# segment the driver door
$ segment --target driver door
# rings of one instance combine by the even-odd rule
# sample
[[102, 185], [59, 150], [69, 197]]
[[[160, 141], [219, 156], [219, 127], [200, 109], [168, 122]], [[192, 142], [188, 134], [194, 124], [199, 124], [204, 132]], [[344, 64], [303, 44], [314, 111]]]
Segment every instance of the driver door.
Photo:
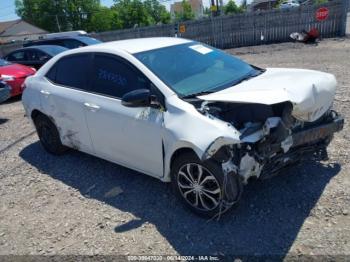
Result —
[[100, 53], [96, 53], [93, 60], [94, 64], [92, 72], [92, 82], [90, 88], [90, 92], [84, 103], [88, 128], [90, 133], [95, 153], [103, 158], [129, 167], [156, 177], [161, 177], [163, 173], [162, 140], [163, 114], [160, 110], [148, 107], [132, 108], [126, 107], [121, 104], [121, 98], [124, 94], [133, 90], [145, 88], [150, 88], [151, 84], [149, 80], [135, 68], [125, 60], [113, 55]]

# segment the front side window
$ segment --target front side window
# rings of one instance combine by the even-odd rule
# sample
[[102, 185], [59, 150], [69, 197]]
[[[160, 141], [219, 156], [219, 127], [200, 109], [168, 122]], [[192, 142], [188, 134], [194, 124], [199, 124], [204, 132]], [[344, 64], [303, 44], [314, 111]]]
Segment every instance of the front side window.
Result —
[[84, 90], [88, 89], [88, 79], [90, 67], [90, 63], [91, 59], [89, 54], [80, 54], [76, 55], [64, 57], [58, 61], [50, 71], [48, 72], [47, 77], [52, 80], [54, 74], [54, 82], [61, 85], [72, 87]]
[[33, 61], [41, 60], [45, 60], [48, 56], [45, 53], [38, 50], [34, 50], [34, 49], [32, 50], [27, 50], [27, 56], [28, 60]]
[[93, 76], [93, 80], [91, 88], [91, 91], [97, 93], [114, 97], [121, 98], [125, 94], [133, 90], [140, 89], [150, 89], [150, 81], [147, 79], [140, 73], [129, 65], [124, 61], [114, 56], [102, 54], [96, 54], [94, 59]]
[[190, 43], [161, 48], [134, 54], [134, 56], [138, 59], [154, 73], [181, 97], [193, 95], [206, 92], [214, 92], [219, 91], [234, 85], [245, 79], [255, 76], [263, 72], [246, 63], [224, 52], [197, 42], [190, 42]]

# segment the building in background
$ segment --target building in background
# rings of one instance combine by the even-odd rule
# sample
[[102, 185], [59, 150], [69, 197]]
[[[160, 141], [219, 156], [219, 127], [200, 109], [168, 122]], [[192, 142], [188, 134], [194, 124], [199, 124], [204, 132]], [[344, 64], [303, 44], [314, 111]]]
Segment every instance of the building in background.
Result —
[[[202, 1], [203, 0], [187, 0], [191, 6], [191, 7], [196, 19], [203, 17], [204, 13], [204, 7]], [[182, 1], [178, 2], [174, 2], [174, 3], [170, 5], [170, 11], [172, 18], [175, 18], [175, 13], [179, 13], [183, 12], [182, 3]]]
[[28, 23], [20, 19], [17, 20], [10, 21], [4, 22], [0, 22], [0, 44], [22, 40], [28, 40], [37, 39], [40, 35], [45, 34], [48, 32], [44, 30]]

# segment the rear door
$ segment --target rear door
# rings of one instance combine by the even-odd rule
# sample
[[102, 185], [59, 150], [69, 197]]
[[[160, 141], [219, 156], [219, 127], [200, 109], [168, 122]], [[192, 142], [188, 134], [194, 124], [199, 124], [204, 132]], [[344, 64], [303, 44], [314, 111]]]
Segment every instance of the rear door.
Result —
[[92, 145], [85, 119], [85, 110], [84, 103], [87, 99], [88, 94], [86, 92], [88, 88], [91, 65], [91, 54], [87, 53], [82, 53], [61, 58], [49, 71], [46, 75], [46, 81], [39, 87], [41, 94], [41, 102], [44, 112], [52, 118], [58, 128], [63, 144], [76, 149], [89, 153], [93, 153]]

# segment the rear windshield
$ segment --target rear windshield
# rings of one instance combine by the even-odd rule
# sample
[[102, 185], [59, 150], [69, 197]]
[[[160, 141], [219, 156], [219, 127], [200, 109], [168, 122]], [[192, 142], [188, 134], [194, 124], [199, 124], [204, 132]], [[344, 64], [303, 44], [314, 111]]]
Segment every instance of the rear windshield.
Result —
[[94, 38], [83, 36], [81, 37], [79, 37], [78, 40], [88, 45], [92, 45], [102, 43], [102, 42]]
[[[47, 46], [41, 46], [37, 48], [41, 50], [42, 50], [52, 56], [54, 56], [64, 51], [69, 50], [66, 48], [61, 46], [49, 45]], [[34, 46], [33, 47], [34, 49]]]

